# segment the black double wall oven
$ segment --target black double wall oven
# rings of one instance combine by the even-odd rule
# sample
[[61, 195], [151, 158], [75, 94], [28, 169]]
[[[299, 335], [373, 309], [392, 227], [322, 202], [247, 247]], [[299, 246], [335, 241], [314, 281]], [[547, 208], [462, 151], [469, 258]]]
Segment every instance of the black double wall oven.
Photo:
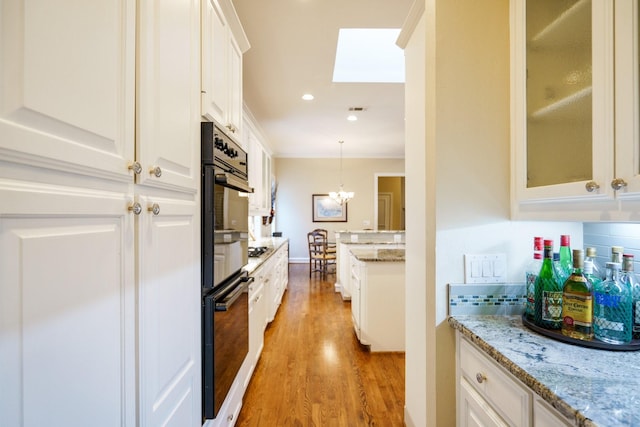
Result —
[[212, 122], [203, 122], [201, 126], [202, 154], [202, 316], [202, 395], [203, 421], [216, 417], [248, 352], [249, 341], [248, 322], [248, 284], [251, 279], [243, 269], [248, 261], [248, 194], [254, 191], [248, 184], [247, 153]]

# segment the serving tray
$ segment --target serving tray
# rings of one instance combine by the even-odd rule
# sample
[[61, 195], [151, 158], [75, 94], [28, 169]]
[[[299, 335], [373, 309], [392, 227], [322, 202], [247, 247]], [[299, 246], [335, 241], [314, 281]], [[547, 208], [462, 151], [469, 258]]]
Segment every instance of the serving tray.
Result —
[[559, 330], [553, 330], [540, 327], [526, 318], [525, 314], [523, 312], [522, 317], [523, 325], [536, 332], [553, 339], [563, 342], [583, 347], [614, 351], [635, 351], [640, 350], [640, 340], [636, 339], [626, 344], [614, 344], [608, 343], [595, 339], [595, 338], [588, 341], [577, 339], [563, 335]]

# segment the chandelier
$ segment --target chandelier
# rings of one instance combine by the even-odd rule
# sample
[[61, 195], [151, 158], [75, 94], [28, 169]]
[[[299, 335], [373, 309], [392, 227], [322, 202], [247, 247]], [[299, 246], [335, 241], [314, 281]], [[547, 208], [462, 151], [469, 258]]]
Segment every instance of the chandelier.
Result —
[[342, 146], [344, 141], [340, 140], [342, 141], [338, 141], [340, 145], [340, 183], [338, 192], [330, 192], [329, 195], [331, 198], [341, 205], [345, 204], [354, 197], [354, 192], [350, 192], [344, 191], [343, 187], [342, 178]]

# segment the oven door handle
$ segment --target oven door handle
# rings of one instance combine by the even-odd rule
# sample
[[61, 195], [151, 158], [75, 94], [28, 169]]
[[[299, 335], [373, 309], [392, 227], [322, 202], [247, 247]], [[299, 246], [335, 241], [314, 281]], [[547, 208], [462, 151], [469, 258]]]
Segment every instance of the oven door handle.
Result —
[[215, 184], [216, 184], [233, 189], [246, 193], [253, 193], [254, 189], [246, 184], [247, 182], [237, 178], [230, 174], [226, 173], [220, 173], [215, 175]]
[[228, 311], [234, 303], [239, 297], [247, 288], [250, 283], [254, 281], [254, 277], [243, 277], [238, 285], [228, 294], [220, 302], [216, 302], [215, 307], [215, 311]]

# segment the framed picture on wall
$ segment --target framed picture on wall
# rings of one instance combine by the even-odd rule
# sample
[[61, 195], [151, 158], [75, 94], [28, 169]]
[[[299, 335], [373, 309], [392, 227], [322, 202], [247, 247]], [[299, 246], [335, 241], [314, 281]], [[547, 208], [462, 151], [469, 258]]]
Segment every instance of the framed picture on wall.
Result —
[[312, 202], [313, 222], [347, 222], [347, 203], [341, 205], [326, 194], [312, 194]]

